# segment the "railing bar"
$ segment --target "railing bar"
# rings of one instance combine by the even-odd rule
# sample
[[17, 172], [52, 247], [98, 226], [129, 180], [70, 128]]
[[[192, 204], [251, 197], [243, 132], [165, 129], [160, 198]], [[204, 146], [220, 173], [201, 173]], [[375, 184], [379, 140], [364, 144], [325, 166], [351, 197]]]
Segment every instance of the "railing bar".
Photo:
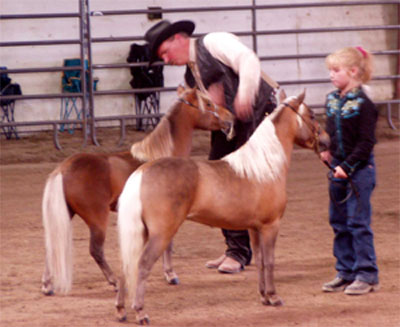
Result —
[[[78, 119], [73, 119], [69, 120], [63, 119], [65, 120], [56, 120], [38, 121], [16, 122], [0, 122], [0, 127], [9, 127], [34, 126], [60, 124], [74, 124], [83, 125], [82, 121]], [[136, 119], [157, 118], [161, 118], [165, 115], [162, 113], [156, 113], [154, 114], [142, 114], [128, 115], [106, 116], [98, 117], [94, 118], [94, 122], [107, 121], [111, 121], [123, 119]]]
[[393, 124], [391, 111], [391, 103], [386, 103], [387, 109], [387, 121], [389, 125], [393, 130], [397, 130], [396, 126]]
[[[96, 91], [92, 93], [95, 95], [132, 95], [137, 93], [156, 92], [167, 92], [176, 91], [176, 87], [158, 87], [156, 88], [127, 89], [125, 90], [112, 90]], [[71, 97], [83, 97], [83, 93], [65, 93], [63, 94], [44, 94], [22, 95], [18, 95], [0, 96], [0, 99], [6, 100], [10, 100], [12, 99], [16, 100], [33, 99], [56, 98]], [[308, 80], [294, 80], [278, 81], [280, 85], [303, 84], [311, 84], [328, 83], [331, 81], [328, 79], [310, 79]], [[374, 80], [395, 80], [400, 79], [400, 75], [386, 75], [384, 76], [376, 76], [371, 79]]]
[[[295, 34], [324, 33], [329, 32], [363, 31], [400, 29], [400, 25], [376, 25], [374, 26], [362, 26], [346, 27], [322, 28], [300, 29], [272, 30], [268, 30], [253, 32], [234, 32], [237, 36], [268, 35]], [[79, 44], [81, 40], [75, 39], [70, 40], [59, 40], [25, 41], [10, 41], [0, 42], [0, 47], [27, 46], [59, 45], [72, 44]], [[127, 37], [102, 37], [92, 38], [92, 43], [117, 42], [127, 42], [144, 40], [142, 36]], [[194, 34], [194, 37], [200, 37], [205, 34]]]
[[63, 18], [75, 18], [79, 17], [79, 13], [39, 13], [35, 14], [14, 14], [0, 15], [0, 20], [19, 19], [42, 19]]
[[151, 9], [135, 10], [115, 10], [93, 11], [89, 14], [93, 16], [124, 15], [141, 14], [145, 14], [157, 12], [158, 13], [174, 13], [197, 12], [222, 11], [242, 11], [255, 9], [256, 10], [266, 10], [277, 9], [298, 8], [321, 7], [355, 6], [370, 5], [395, 4], [394, 5], [398, 4], [398, 0], [385, 1], [343, 1], [339, 2], [305, 3], [299, 3], [297, 4], [293, 3], [249, 6], [216, 6], [206, 7], [162, 8], [158, 10]]
[[[0, 71], [3, 73], [13, 73], [17, 74], [22, 73], [53, 72], [62, 71], [67, 71], [80, 70], [82, 66], [60, 66], [56, 67], [48, 67], [26, 68], [15, 68], [17, 69], [9, 68]], [[326, 57], [330, 53], [317, 53], [315, 54], [305, 54], [291, 55], [269, 56], [261, 56], [259, 57], [261, 61], [274, 60], [307, 59], [318, 58], [322, 58]], [[93, 64], [92, 67], [94, 69], [119, 69], [123, 68], [147, 66], [149, 63], [119, 63], [115, 64]], [[385, 55], [400, 55], [400, 50], [384, 50], [382, 51], [371, 51], [372, 54], [376, 56]], [[161, 62], [159, 65], [163, 65]]]
[[1, 73], [26, 73], [47, 72], [66, 71], [81, 70], [82, 66], [59, 66], [57, 67], [45, 67], [29, 68], [5, 69], [0, 70]]
[[[90, 5], [89, 0], [85, 0], [86, 11], [85, 15], [86, 19], [86, 30], [87, 48], [86, 46], [88, 62], [89, 80], [89, 89], [84, 89], [89, 92], [87, 100], [89, 107], [89, 117], [93, 119], [95, 115], [94, 112], [94, 95], [93, 84], [94, 86], [93, 79], [93, 69], [92, 64], [93, 66], [92, 53], [92, 43], [90, 14]], [[96, 132], [96, 127], [92, 119], [90, 122], [90, 130], [91, 138], [94, 145], [100, 146], [99, 142], [97, 141]]]
[[53, 123], [53, 139], [54, 147], [55, 145], [56, 149], [61, 150], [62, 148], [59, 142], [58, 137], [58, 127], [57, 123]]
[[[377, 25], [375, 26], [360, 26], [348, 27], [326, 28], [304, 29], [297, 29], [277, 30], [259, 31], [255, 32], [241, 31], [235, 32], [233, 33], [239, 36], [268, 35], [295, 34], [321, 33], [332, 32], [338, 32], [372, 30], [383, 30], [400, 29], [400, 25]], [[101, 37], [93, 38], [92, 41], [93, 43], [116, 42], [121, 42], [140, 41], [144, 40], [142, 36], [134, 36], [130, 37]], [[195, 33], [192, 37], [200, 37], [205, 34]]]
[[[163, 8], [159, 10], [155, 12], [166, 13], [197, 12], [222, 11], [229, 11], [260, 10], [262, 10], [296, 8], [321, 7], [353, 6], [392, 4], [398, 4], [398, 0], [392, 0], [386, 1], [380, 0], [382, 1], [344, 1], [338, 2], [306, 3], [300, 3], [296, 4], [292, 3], [267, 5], [243, 6], [222, 6], [183, 8]], [[0, 15], [0, 20], [25, 19], [41, 19], [64, 18], [75, 18], [79, 17], [79, 13], [38, 13], [34, 14], [14, 14]], [[154, 13], [155, 10], [151, 9], [144, 9], [142, 10], [115, 10], [95, 11], [91, 11], [90, 15], [95, 16], [122, 15], [143, 14]]]
[[126, 132], [126, 128], [125, 119], [120, 119], [120, 139], [118, 143], [118, 146], [121, 146], [122, 145], [125, 138]]
[[87, 103], [86, 99], [87, 95], [86, 67], [85, 60], [85, 51], [86, 53], [85, 40], [86, 40], [84, 28], [85, 24], [85, 13], [86, 13], [84, 1], [83, 0], [79, 0], [79, 27], [80, 49], [80, 61], [81, 67], [80, 71], [81, 81], [81, 86], [82, 92], [84, 96], [81, 98], [82, 102], [82, 115], [84, 140], [83, 141], [82, 146], [85, 147], [87, 143], [88, 130], [87, 107]]
[[54, 40], [24, 41], [8, 41], [0, 42], [0, 47], [5, 47], [24, 46], [34, 46], [51, 45], [55, 45], [76, 44], [80, 44], [80, 40], [78, 39], [71, 39], [69, 40]]
[[[328, 53], [320, 53], [318, 54], [306, 54], [290, 55], [268, 56], [261, 56], [259, 57], [261, 61], [276, 60], [282, 60], [303, 59], [324, 58], [330, 54]], [[385, 51], [370, 51], [373, 55], [377, 56], [386, 55], [398, 55], [400, 54], [400, 50], [389, 50]], [[111, 68], [113, 67], [109, 67], [107, 68]]]
[[[289, 34], [296, 34], [317, 33], [334, 32], [357, 31], [383, 30], [400, 29], [400, 25], [376, 25], [374, 26], [359, 26], [339, 27], [321, 28], [299, 29], [274, 30], [269, 30], [259, 31], [255, 34], [260, 35], [266, 35]], [[237, 35], [242, 35], [244, 34], [238, 31]], [[249, 35], [252, 33], [246, 33]]]

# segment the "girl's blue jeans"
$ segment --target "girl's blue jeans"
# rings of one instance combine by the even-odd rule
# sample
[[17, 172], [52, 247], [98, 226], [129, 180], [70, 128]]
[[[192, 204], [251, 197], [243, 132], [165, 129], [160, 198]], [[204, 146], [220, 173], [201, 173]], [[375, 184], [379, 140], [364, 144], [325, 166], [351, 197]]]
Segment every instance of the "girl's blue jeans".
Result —
[[[334, 238], [333, 251], [336, 258], [336, 264], [337, 276], [343, 279], [351, 281], [358, 280], [373, 284], [378, 284], [378, 270], [371, 226], [371, 195], [376, 183], [376, 174], [374, 158], [371, 154], [368, 164], [364, 167], [355, 171], [351, 176], [352, 184], [346, 179], [332, 179], [329, 184], [330, 198], [331, 196], [329, 209], [330, 223], [334, 232]], [[351, 191], [351, 195], [346, 201], [342, 202], [349, 193]], [[334, 167], [340, 162], [333, 160], [332, 163]]]

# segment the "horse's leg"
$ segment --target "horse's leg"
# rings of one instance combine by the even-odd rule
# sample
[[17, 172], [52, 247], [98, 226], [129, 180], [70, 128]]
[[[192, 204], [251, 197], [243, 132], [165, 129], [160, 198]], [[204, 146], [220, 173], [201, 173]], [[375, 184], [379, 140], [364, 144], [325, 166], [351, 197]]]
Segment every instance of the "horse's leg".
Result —
[[261, 294], [261, 299], [263, 302], [265, 295], [265, 282], [264, 269], [262, 257], [262, 251], [260, 245], [260, 235], [258, 231], [256, 230], [249, 230], [249, 234], [254, 257], [258, 273], [258, 289], [260, 296]]
[[171, 241], [166, 249], [163, 254], [163, 265], [164, 275], [167, 281], [170, 285], [175, 285], [179, 284], [179, 279], [177, 275], [174, 271], [172, 265], [172, 255], [173, 241]]
[[109, 214], [108, 210], [103, 210], [103, 214], [97, 214], [97, 224], [93, 224], [89, 226], [90, 232], [90, 253], [93, 258], [98, 265], [107, 280], [110, 284], [114, 286], [115, 290], [117, 290], [117, 279], [114, 274], [107, 262], [104, 255], [104, 245]]
[[261, 244], [262, 260], [264, 271], [265, 287], [264, 294], [264, 298], [262, 301], [263, 304], [268, 305], [278, 306], [284, 304], [280, 298], [276, 293], [274, 282], [274, 255], [275, 245], [279, 229], [279, 220], [277, 219], [271, 224], [269, 224], [263, 227], [260, 234], [261, 238]]
[[165, 235], [161, 234], [150, 236], [142, 254], [141, 254], [138, 265], [138, 274], [136, 288], [135, 299], [131, 307], [136, 311], [136, 318], [137, 322], [141, 325], [145, 324], [149, 324], [149, 319], [148, 315], [144, 311], [144, 301], [145, 287], [146, 281], [150, 273], [153, 266], [157, 260], [169, 245], [172, 238]]
[[52, 277], [50, 271], [47, 260], [46, 260], [45, 264], [45, 268], [44, 272], [42, 276], [42, 293], [45, 295], [54, 295], [54, 287], [52, 281]]
[[118, 320], [122, 322], [126, 320], [126, 315], [127, 317], [125, 306], [125, 305], [126, 283], [124, 274], [123, 273], [119, 280], [119, 287], [117, 291], [116, 305], [117, 311]]

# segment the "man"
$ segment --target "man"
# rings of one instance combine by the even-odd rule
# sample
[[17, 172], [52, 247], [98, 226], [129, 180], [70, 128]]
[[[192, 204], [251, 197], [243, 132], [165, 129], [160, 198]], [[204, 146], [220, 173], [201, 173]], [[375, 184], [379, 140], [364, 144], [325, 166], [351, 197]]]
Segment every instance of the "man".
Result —
[[[198, 39], [190, 38], [196, 25], [191, 21], [180, 21], [173, 23], [165, 20], [158, 23], [146, 32], [145, 38], [149, 45], [151, 57], [150, 64], [157, 60], [161, 60], [170, 65], [186, 65], [185, 81], [188, 86], [197, 87], [208, 95], [214, 103], [224, 106], [233, 112], [237, 119], [235, 123], [235, 137], [229, 142], [221, 131], [212, 132], [211, 139], [211, 150], [209, 156], [209, 160], [217, 160], [237, 149], [245, 143], [266, 114], [271, 112], [275, 107], [273, 88], [261, 78], [261, 71], [260, 62], [254, 52], [243, 44], [235, 35], [224, 32], [210, 33]], [[220, 273], [237, 273], [244, 269], [244, 266], [250, 264], [252, 254], [247, 230], [241, 231], [223, 230], [227, 246], [226, 253], [217, 259], [206, 263], [207, 268], [217, 268]]]

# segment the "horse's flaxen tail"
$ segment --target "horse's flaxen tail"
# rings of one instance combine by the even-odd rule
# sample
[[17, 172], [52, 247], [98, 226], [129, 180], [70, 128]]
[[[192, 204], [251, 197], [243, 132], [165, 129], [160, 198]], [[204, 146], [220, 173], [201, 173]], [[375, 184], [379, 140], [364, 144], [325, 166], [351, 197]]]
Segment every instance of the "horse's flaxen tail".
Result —
[[145, 227], [142, 218], [142, 207], [140, 199], [140, 188], [142, 176], [141, 171], [137, 171], [129, 177], [119, 198], [118, 209], [118, 223], [119, 237], [123, 274], [124, 272], [130, 298], [133, 298], [137, 280], [138, 264], [142, 250], [143, 252]]
[[55, 290], [61, 293], [66, 293], [71, 289], [72, 281], [72, 269], [73, 265], [72, 258], [72, 232], [71, 219], [65, 198], [63, 187], [63, 177], [61, 173], [57, 172], [50, 175], [47, 180], [45, 186], [42, 204], [43, 223], [45, 235], [46, 259], [47, 272], [52, 280]]

